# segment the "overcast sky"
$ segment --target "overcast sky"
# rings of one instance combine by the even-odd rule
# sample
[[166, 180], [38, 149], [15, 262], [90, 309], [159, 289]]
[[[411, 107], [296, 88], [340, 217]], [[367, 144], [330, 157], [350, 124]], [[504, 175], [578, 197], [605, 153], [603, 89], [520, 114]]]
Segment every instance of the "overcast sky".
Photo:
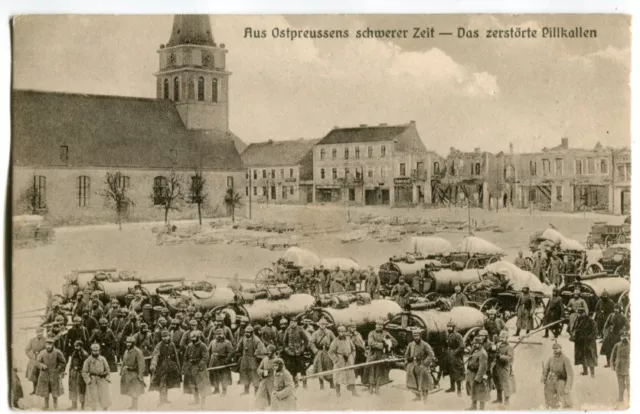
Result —
[[[506, 150], [512, 141], [516, 151], [532, 151], [558, 144], [562, 136], [569, 137], [571, 146], [592, 147], [598, 142], [616, 147], [630, 145], [630, 17], [615, 15], [565, 15], [491, 16], [487, 15], [336, 16], [211, 16], [214, 39], [228, 48], [227, 69], [233, 73], [230, 79], [230, 127], [244, 142], [322, 137], [335, 125], [344, 126], [415, 121], [426, 147], [445, 155], [451, 146], [467, 151], [479, 147], [495, 152]], [[158, 69], [157, 47], [169, 40], [173, 16], [30, 16], [17, 19], [14, 24], [14, 88], [147, 97], [155, 97], [155, 79], [152, 73]], [[580, 27], [597, 30], [597, 39], [484, 39], [484, 30], [518, 26], [540, 29], [544, 26]], [[480, 30], [480, 39], [449, 38], [392, 40], [355, 39], [356, 29], [377, 28], [411, 29], [417, 26], [456, 33], [458, 26]], [[274, 28], [350, 29], [350, 39], [243, 39], [245, 27], [270, 30]]]

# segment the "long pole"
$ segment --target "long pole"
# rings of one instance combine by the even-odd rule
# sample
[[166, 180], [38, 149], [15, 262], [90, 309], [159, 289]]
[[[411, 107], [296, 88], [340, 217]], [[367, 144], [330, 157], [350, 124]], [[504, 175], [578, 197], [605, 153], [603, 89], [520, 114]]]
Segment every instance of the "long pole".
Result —
[[357, 364], [345, 367], [337, 368], [332, 370], [320, 372], [301, 377], [300, 380], [303, 380], [316, 377], [330, 375], [334, 373], [350, 370], [358, 368], [370, 366], [385, 363], [391, 363], [395, 362], [404, 361], [404, 358], [389, 358], [385, 359]]
[[249, 170], [249, 219], [253, 218], [252, 217], [252, 195], [253, 191], [252, 184], [252, 172], [250, 167]]

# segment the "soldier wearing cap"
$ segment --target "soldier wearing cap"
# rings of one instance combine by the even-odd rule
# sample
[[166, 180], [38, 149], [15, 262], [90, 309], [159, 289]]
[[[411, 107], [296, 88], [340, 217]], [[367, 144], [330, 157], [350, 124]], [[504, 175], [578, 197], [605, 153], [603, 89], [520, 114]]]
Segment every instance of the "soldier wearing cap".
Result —
[[262, 327], [260, 336], [266, 346], [270, 344], [276, 345], [277, 341], [277, 330], [273, 323], [273, 319], [270, 315], [266, 320], [266, 323], [264, 327]]
[[110, 368], [106, 359], [100, 355], [101, 349], [99, 344], [93, 343], [91, 346], [91, 354], [84, 362], [82, 371], [82, 375], [87, 386], [86, 389], [85, 403], [86, 407], [94, 411], [98, 409], [105, 412], [111, 404], [111, 398], [109, 386], [110, 380]]
[[132, 335], [134, 339], [135, 346], [141, 351], [146, 361], [144, 373], [145, 376], [149, 374], [150, 359], [149, 358], [152, 354], [156, 344], [154, 340], [153, 335], [149, 330], [147, 324], [143, 322], [140, 324], [140, 328], [138, 332]]
[[282, 354], [284, 351], [285, 346], [286, 348], [285, 337], [286, 331], [288, 328], [289, 323], [287, 319], [283, 317], [279, 320], [278, 324], [277, 341], [276, 345], [278, 353]]
[[142, 307], [144, 299], [142, 295], [142, 291], [138, 289], [134, 292], [134, 297], [131, 301], [129, 305], [129, 309], [134, 312], [138, 307]]
[[130, 311], [122, 310], [126, 312], [126, 316], [123, 312], [124, 322], [123, 325], [118, 332], [114, 332], [118, 341], [118, 345], [119, 357], [121, 358], [126, 348], [125, 342], [127, 337], [132, 336], [139, 331], [140, 324], [137, 315], [134, 311]]
[[600, 352], [600, 355], [605, 355], [607, 359], [607, 363], [605, 367], [609, 367], [610, 363], [611, 353], [615, 344], [620, 341], [622, 331], [630, 328], [628, 320], [622, 313], [622, 309], [620, 305], [616, 304], [612, 313], [608, 317], [604, 325], [604, 332], [605, 332]]
[[329, 293], [338, 293], [345, 292], [345, 284], [344, 286], [345, 278], [343, 272], [341, 272], [339, 266], [336, 266], [335, 270], [331, 277], [330, 287], [329, 288]]
[[[297, 320], [293, 318], [290, 325], [285, 331], [283, 341], [284, 352], [281, 352], [286, 367], [296, 381], [299, 373], [303, 377], [305, 373], [304, 354], [308, 347], [310, 337], [304, 329], [297, 324]], [[303, 385], [306, 389], [306, 380], [303, 380]]]
[[156, 345], [153, 352], [150, 365], [151, 379], [149, 391], [159, 391], [160, 396], [159, 405], [170, 403], [168, 399], [168, 390], [174, 388], [179, 388], [181, 384], [181, 366], [177, 348], [172, 341], [171, 335], [169, 331], [165, 330], [161, 334], [162, 341]]
[[606, 322], [609, 317], [614, 311], [615, 304], [611, 298], [607, 290], [605, 288], [596, 303], [594, 311], [595, 313], [595, 320], [597, 325], [599, 338], [602, 338], [604, 335], [604, 326]]
[[402, 309], [406, 309], [409, 304], [409, 298], [412, 292], [411, 288], [405, 281], [405, 276], [400, 276], [398, 283], [392, 289], [390, 295], [398, 304]]
[[456, 331], [454, 322], [450, 321], [447, 325], [448, 336], [447, 337], [447, 343], [445, 365], [445, 372], [450, 378], [450, 388], [444, 392], [453, 392], [457, 391], [458, 396], [461, 396], [461, 385], [462, 381], [465, 377], [465, 371], [463, 358], [464, 356], [464, 341], [460, 333]]
[[[178, 348], [180, 344], [185, 331], [182, 328], [180, 322], [177, 318], [172, 318], [171, 322], [168, 330], [170, 334], [172, 343]], [[162, 332], [161, 334], [161, 341], [162, 339]]]
[[225, 337], [230, 342], [234, 345], [234, 336], [232, 330], [228, 326], [223, 323], [225, 318], [223, 314], [220, 313], [215, 316], [214, 328], [210, 332], [208, 338], [208, 342], [214, 339], [215, 335], [215, 330], [222, 329]]
[[86, 328], [90, 335], [92, 335], [95, 330], [99, 329], [99, 327], [98, 320], [94, 318], [91, 314], [90, 310], [88, 308], [84, 308], [82, 312], [82, 325]]
[[506, 329], [506, 324], [502, 318], [498, 317], [498, 313], [495, 308], [490, 308], [486, 313], [489, 318], [485, 321], [484, 328], [488, 332], [488, 336], [491, 340], [495, 341], [495, 339], [499, 334], [502, 330]]
[[[383, 329], [384, 325], [384, 321], [380, 320], [376, 322], [375, 330], [369, 333], [367, 342], [370, 349], [369, 354], [367, 358], [367, 362], [378, 361], [387, 358], [395, 346], [397, 346], [397, 342], [388, 332]], [[377, 394], [380, 386], [389, 381], [388, 375], [390, 370], [387, 364], [377, 364], [365, 368], [364, 381], [369, 387], [369, 392]]]
[[611, 365], [616, 374], [618, 382], [618, 402], [622, 403], [624, 400], [624, 393], [627, 392], [627, 395], [630, 399], [629, 367], [630, 369], [630, 349], [629, 334], [627, 329], [622, 329], [620, 333], [620, 341], [613, 348], [611, 355]]
[[570, 340], [574, 342], [574, 365], [582, 365], [583, 369], [582, 375], [588, 375], [587, 367], [591, 373], [591, 377], [595, 377], [595, 369], [598, 357], [596, 339], [597, 341], [597, 327], [595, 321], [586, 314], [584, 308], [578, 308], [578, 318], [577, 318], [571, 335]]
[[120, 306], [119, 300], [115, 298], [111, 300], [111, 306], [108, 310], [106, 314], [106, 319], [110, 322], [119, 314]]
[[110, 328], [114, 333], [116, 337], [116, 357], [119, 362], [126, 347], [124, 343], [126, 338], [123, 334], [124, 329], [128, 322], [127, 320], [128, 312], [125, 308], [120, 308], [111, 322]]
[[88, 358], [89, 354], [84, 348], [84, 344], [81, 340], [77, 340], [74, 344], [73, 350], [69, 357], [69, 375], [68, 379], [69, 397], [72, 404], [71, 409], [74, 410], [78, 407], [77, 402], [80, 401], [80, 406], [82, 410], [84, 410], [85, 402], [86, 384], [82, 376], [82, 369], [84, 361]]
[[98, 321], [103, 318], [104, 312], [102, 304], [100, 300], [100, 291], [94, 291], [91, 295], [90, 307], [89, 308], [91, 316], [98, 320]]
[[[314, 355], [313, 365], [315, 374], [333, 369], [333, 363], [328, 353], [328, 350], [335, 337], [334, 333], [328, 329], [328, 322], [323, 318], [318, 323], [319, 328], [312, 334], [309, 340], [309, 346]], [[319, 377], [320, 390], [324, 389], [324, 383], [323, 379], [329, 382], [331, 388], [334, 389], [333, 378], [331, 375]]]
[[582, 292], [578, 289], [574, 289], [573, 297], [569, 300], [567, 307], [569, 312], [569, 320], [568, 333], [571, 335], [573, 331], [575, 323], [578, 317], [578, 309], [584, 309], [586, 314], [590, 313], [589, 312], [588, 305], [584, 299], [580, 296]]
[[242, 315], [238, 315], [236, 318], [237, 327], [235, 332], [234, 333], [234, 339], [233, 343], [237, 345], [240, 340], [244, 334], [245, 330], [249, 323], [249, 319], [246, 316]]
[[154, 345], [161, 341], [161, 332], [167, 329], [167, 321], [164, 317], [160, 316], [156, 321], [156, 326], [154, 330], [153, 337], [153, 341]]
[[549, 329], [553, 334], [555, 339], [559, 337], [563, 327], [563, 323], [559, 322], [565, 319], [565, 311], [563, 302], [560, 296], [560, 289], [554, 286], [552, 296], [545, 309], [543, 324], [548, 325], [552, 323], [557, 322], [553, 327], [545, 329], [544, 339], [549, 337]]
[[123, 356], [120, 380], [120, 394], [128, 396], [132, 398], [131, 406], [127, 409], [134, 410], [138, 408], [138, 397], [143, 394], [145, 388], [144, 377], [146, 369], [145, 359], [141, 350], [135, 346], [135, 338], [131, 336], [126, 339], [126, 349]]
[[379, 293], [381, 286], [381, 282], [378, 273], [376, 273], [372, 266], [369, 266], [366, 274], [365, 283], [365, 287], [366, 291], [372, 299], [376, 299], [379, 295]]
[[65, 339], [65, 345], [63, 349], [66, 359], [74, 352], [75, 344], [79, 340], [82, 344], [82, 348], [88, 351], [90, 342], [89, 343], [90, 337], [88, 330], [82, 325], [82, 318], [76, 315], [73, 319], [73, 326], [67, 331]]
[[522, 250], [518, 250], [518, 255], [514, 261], [514, 265], [521, 269], [526, 270], [528, 270], [527, 267], [525, 259], [524, 259]]
[[[212, 332], [216, 335], [210, 342], [209, 346], [210, 358], [208, 366], [212, 368], [220, 367], [228, 365], [232, 363], [234, 354], [234, 349], [232, 343], [225, 336], [225, 332], [221, 327]], [[213, 395], [220, 393], [220, 387], [222, 390], [222, 396], [226, 395], [227, 387], [232, 384], [231, 367], [227, 367], [209, 371], [209, 380], [214, 389]]]
[[202, 324], [203, 328], [202, 330], [204, 338], [206, 338], [208, 344], [210, 341], [212, 336], [215, 336], [215, 333], [213, 333], [217, 327], [216, 326], [215, 318], [212, 319], [212, 315], [211, 310], [203, 314], [203, 318]]
[[452, 295], [450, 299], [453, 307], [463, 306], [467, 306], [468, 304], [468, 300], [467, 296], [463, 293], [462, 294], [462, 289], [460, 285], [456, 285], [454, 288], [454, 294]]
[[[343, 326], [338, 326], [338, 337], [332, 341], [328, 353], [333, 363], [334, 369], [350, 367], [355, 364], [356, 349], [354, 344], [347, 336], [347, 329]], [[333, 378], [337, 396], [341, 396], [341, 386], [345, 385], [347, 390], [351, 391], [353, 396], [358, 396], [355, 386], [356, 378], [354, 370], [347, 370], [334, 373]]]
[[[347, 327], [347, 337], [351, 340], [354, 345], [356, 349], [356, 353], [355, 362], [356, 365], [366, 362], [365, 349], [365, 344], [364, 340], [362, 336], [357, 330], [356, 324], [354, 322], [350, 322]], [[363, 368], [357, 368], [354, 370], [356, 377], [362, 378], [364, 370]]]
[[511, 394], [515, 393], [515, 381], [512, 368], [514, 361], [514, 350], [508, 341], [509, 334], [507, 330], [504, 330], [499, 333], [499, 341], [496, 347], [495, 356], [495, 364], [492, 373], [493, 382], [497, 392], [497, 397], [494, 403], [509, 405], [509, 401]]
[[82, 315], [82, 311], [86, 308], [87, 305], [85, 296], [83, 292], [79, 291], [76, 295], [75, 303], [74, 303], [71, 314], [74, 316], [80, 316]]
[[296, 411], [295, 385], [292, 376], [286, 369], [284, 365], [284, 361], [277, 357], [274, 363], [275, 367], [274, 378], [274, 391], [271, 400], [271, 411]]
[[518, 301], [516, 305], [517, 318], [516, 325], [516, 331], [515, 336], [519, 336], [521, 329], [525, 330], [527, 334], [533, 329], [533, 314], [536, 307], [536, 303], [534, 297], [530, 294], [528, 286], [524, 286], [521, 293], [518, 298]]
[[252, 384], [254, 387], [254, 391], [257, 392], [260, 380], [257, 371], [259, 363], [266, 354], [266, 348], [261, 340], [254, 335], [254, 330], [251, 325], [247, 325], [244, 329], [244, 336], [239, 339], [237, 343], [235, 353], [239, 360], [239, 368], [240, 382], [244, 388], [242, 395], [247, 395]]
[[36, 337], [30, 339], [25, 350], [26, 355], [29, 361], [27, 367], [26, 376], [29, 381], [33, 383], [33, 390], [31, 394], [32, 396], [36, 392], [39, 370], [37, 362], [37, 358], [40, 352], [45, 349], [46, 344], [46, 340], [44, 336], [44, 328], [36, 328]]
[[407, 362], [405, 367], [407, 387], [413, 391], [415, 395], [414, 401], [422, 400], [427, 402], [428, 393], [433, 387], [433, 381], [430, 368], [436, 362], [433, 350], [429, 344], [422, 339], [422, 330], [417, 328], [412, 331], [413, 341], [407, 347], [405, 353], [405, 358]]
[[254, 409], [259, 411], [267, 409], [271, 404], [271, 398], [274, 391], [274, 378], [275, 366], [274, 361], [278, 358], [276, 354], [276, 347], [271, 344], [266, 347], [267, 355], [263, 358], [258, 367], [257, 373], [260, 378], [260, 383], [256, 395]]
[[184, 378], [183, 389], [185, 394], [192, 394], [194, 398], [192, 405], [199, 405], [203, 409], [207, 396], [210, 395], [211, 389], [207, 368], [209, 361], [209, 352], [207, 347], [201, 340], [199, 331], [189, 332], [189, 338], [190, 342], [185, 351], [182, 367]]
[[45, 409], [49, 409], [49, 395], [52, 395], [54, 409], [57, 409], [57, 399], [63, 392], [62, 380], [66, 365], [65, 357], [59, 349], [55, 348], [53, 339], [49, 338], [45, 340], [45, 349], [41, 350], [38, 354], [36, 361], [39, 371], [36, 390], [35, 394], [44, 398], [45, 405]]
[[554, 409], [559, 408], [559, 404], [563, 408], [570, 408], [572, 405], [570, 395], [573, 383], [573, 370], [569, 358], [563, 354], [561, 345], [556, 342], [553, 345], [553, 354], [543, 365], [542, 379], [541, 381], [544, 385], [545, 404], [547, 408]]
[[483, 345], [483, 340], [479, 335], [473, 339], [473, 350], [467, 362], [466, 385], [467, 394], [471, 397], [472, 404], [470, 409], [474, 410], [478, 409], [483, 410], [486, 402], [490, 399], [490, 389], [488, 379], [488, 357]]
[[[315, 330], [314, 326], [313, 325], [313, 321], [309, 318], [303, 318], [301, 322], [301, 326], [302, 328], [309, 337], [312, 335]], [[286, 360], [285, 362], [285, 367], [286, 365]], [[288, 367], [286, 368], [290, 371]]]
[[64, 326], [65, 325], [67, 324], [67, 317], [63, 313], [61, 310], [60, 305], [59, 303], [53, 303], [51, 311], [48, 314], [44, 322], [43, 321], [43, 325], [51, 324], [55, 321], [58, 316], [61, 316], [63, 319]]
[[100, 345], [101, 354], [108, 363], [110, 368], [111, 372], [117, 372], [116, 357], [115, 358], [116, 340], [115, 335], [108, 326], [108, 322], [105, 317], [100, 320], [100, 328], [94, 332], [90, 339], [90, 344], [96, 343]]

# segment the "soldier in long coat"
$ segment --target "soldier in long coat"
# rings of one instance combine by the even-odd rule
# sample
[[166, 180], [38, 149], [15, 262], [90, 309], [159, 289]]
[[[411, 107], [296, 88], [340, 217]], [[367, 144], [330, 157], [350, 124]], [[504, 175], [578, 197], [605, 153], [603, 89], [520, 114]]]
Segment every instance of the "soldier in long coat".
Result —
[[[366, 362], [365, 348], [366, 348], [364, 340], [362, 336], [358, 331], [355, 323], [350, 323], [347, 329], [347, 335], [355, 346], [356, 350], [355, 364], [357, 365]], [[354, 370], [356, 377], [363, 378], [364, 368], [358, 368]]]
[[615, 305], [613, 301], [610, 299], [609, 294], [606, 290], [604, 290], [597, 302], [594, 309], [596, 322], [598, 331], [598, 337], [603, 338], [604, 334], [605, 323], [610, 315], [614, 312]]
[[541, 281], [544, 281], [544, 270], [545, 264], [543, 260], [542, 255], [540, 251], [538, 251], [536, 256], [533, 260], [533, 264], [531, 272]]
[[294, 382], [291, 375], [284, 366], [284, 361], [279, 358], [273, 362], [276, 366], [276, 370], [274, 374], [274, 391], [272, 395], [272, 411], [297, 411], [296, 403]]
[[[232, 343], [225, 337], [224, 332], [220, 327], [215, 332], [215, 338], [210, 342], [209, 351], [210, 353], [209, 368], [219, 367], [231, 364], [233, 359], [234, 351]], [[208, 371], [211, 385], [215, 388], [213, 394], [220, 394], [220, 387], [222, 390], [222, 396], [226, 396], [227, 387], [232, 384], [231, 367]]]
[[573, 370], [568, 357], [563, 354], [561, 345], [556, 342], [553, 345], [553, 354], [543, 365], [542, 379], [541, 381], [544, 385], [545, 404], [547, 408], [554, 409], [560, 405], [564, 408], [569, 408], [572, 406], [570, 394], [573, 383]]
[[462, 289], [460, 285], [456, 285], [454, 288], [454, 294], [450, 297], [452, 307], [467, 306], [468, 304], [468, 300], [467, 296], [463, 293], [462, 294]]
[[267, 317], [265, 326], [261, 330], [261, 334], [260, 336], [265, 346], [272, 344], [276, 345], [277, 339], [277, 330], [273, 323], [273, 317]]
[[[338, 337], [332, 341], [328, 353], [333, 363], [334, 369], [349, 367], [355, 364], [356, 349], [351, 339], [347, 337], [347, 329], [343, 326], [338, 326]], [[347, 390], [351, 391], [353, 396], [358, 396], [355, 386], [356, 378], [355, 373], [352, 369], [333, 373], [333, 379], [335, 386], [337, 396], [341, 396], [341, 385], [346, 385]]]
[[[322, 319], [318, 322], [319, 329], [312, 334], [309, 343], [310, 348], [314, 355], [313, 367], [315, 374], [333, 369], [333, 363], [328, 354], [328, 350], [335, 337], [332, 331], [327, 328], [328, 324], [326, 320]], [[320, 389], [324, 389], [324, 383], [323, 379], [329, 382], [331, 388], [334, 389], [333, 379], [331, 375], [319, 377]]]
[[[183, 336], [185, 331], [181, 328], [179, 319], [173, 318], [170, 325], [169, 329], [171, 340], [177, 349], [179, 347]], [[161, 340], [162, 338], [162, 332], [161, 334]]]
[[560, 286], [561, 282], [560, 270], [562, 265], [562, 262], [554, 253], [551, 257], [549, 264], [549, 274], [548, 278], [550, 283], [556, 287]]
[[489, 318], [485, 321], [484, 328], [488, 333], [488, 337], [491, 341], [500, 334], [500, 332], [506, 329], [506, 324], [501, 318], [497, 317], [497, 311], [491, 307], [486, 313]]
[[261, 411], [266, 409], [271, 406], [271, 400], [274, 390], [274, 379], [275, 365], [274, 361], [277, 359], [276, 352], [276, 347], [271, 344], [266, 347], [267, 355], [262, 360], [257, 369], [257, 373], [260, 378], [260, 383], [257, 392], [256, 392], [254, 408], [257, 411]]
[[490, 391], [488, 379], [488, 356], [483, 346], [483, 340], [479, 337], [475, 337], [473, 343], [473, 351], [467, 362], [466, 385], [467, 393], [471, 398], [472, 401], [471, 410], [479, 409], [484, 410], [485, 402], [490, 400]]
[[589, 312], [588, 305], [584, 299], [580, 295], [581, 293], [579, 289], [575, 289], [573, 296], [569, 301], [567, 306], [569, 313], [569, 320], [568, 333], [572, 334], [574, 327], [576, 321], [578, 317], [578, 313], [579, 309], [583, 309], [587, 315]]
[[422, 331], [418, 328], [412, 332], [413, 342], [409, 343], [405, 352], [405, 358], [407, 362], [405, 367], [406, 375], [406, 386], [415, 393], [414, 401], [422, 400], [427, 401], [428, 393], [433, 387], [433, 380], [430, 369], [431, 365], [435, 363], [435, 355], [430, 345], [421, 338]]
[[260, 379], [257, 373], [259, 362], [266, 354], [266, 349], [262, 341], [254, 335], [254, 329], [251, 325], [247, 325], [244, 330], [244, 336], [240, 338], [236, 346], [235, 354], [239, 356], [239, 366], [240, 382], [244, 387], [243, 395], [249, 394], [250, 385], [253, 385], [256, 393], [259, 385]]
[[111, 372], [117, 372], [117, 368], [115, 352], [116, 348], [116, 340], [115, 335], [108, 326], [108, 322], [104, 317], [100, 321], [100, 328], [94, 332], [90, 339], [90, 344], [96, 343], [100, 345], [101, 355], [108, 361]]
[[88, 331], [91, 336], [99, 327], [98, 320], [95, 319], [91, 314], [89, 309], [85, 308], [82, 312], [82, 324]]
[[49, 409], [49, 395], [52, 395], [54, 410], [57, 409], [57, 398], [63, 394], [63, 388], [62, 379], [64, 375], [66, 365], [66, 361], [63, 354], [59, 349], [55, 348], [53, 339], [47, 339], [45, 345], [45, 349], [39, 352], [36, 360], [39, 368], [39, 373], [36, 391], [36, 395], [44, 398], [45, 405], [45, 409]]
[[163, 331], [161, 335], [163, 340], [155, 346], [150, 365], [151, 379], [149, 391], [159, 391], [160, 395], [159, 405], [169, 404], [168, 395], [168, 389], [179, 388], [181, 384], [181, 369], [178, 351], [171, 339], [171, 334], [167, 331]]
[[518, 250], [518, 255], [516, 258], [514, 262], [514, 265], [521, 269], [527, 270], [526, 267], [526, 262], [523, 256], [523, 252], [520, 250], [519, 252]]
[[73, 410], [77, 409], [77, 403], [79, 399], [81, 409], [84, 410], [86, 389], [86, 384], [82, 376], [82, 370], [84, 362], [89, 356], [89, 354], [83, 347], [83, 342], [79, 340], [74, 345], [74, 350], [69, 357], [69, 375], [68, 379], [69, 395], [72, 405], [71, 409]]
[[377, 299], [379, 291], [381, 286], [381, 282], [379, 276], [372, 267], [369, 267], [367, 274], [366, 273], [365, 286], [366, 291], [372, 299]]
[[184, 378], [183, 387], [184, 393], [193, 395], [194, 399], [192, 405], [200, 404], [201, 409], [203, 407], [207, 396], [210, 394], [211, 390], [207, 368], [209, 361], [209, 353], [206, 345], [201, 342], [199, 333], [193, 332], [190, 335], [190, 343], [187, 347], [185, 353], [182, 367]]
[[405, 281], [404, 276], [400, 276], [398, 284], [395, 285], [390, 293], [390, 295], [398, 304], [402, 309], [406, 309], [409, 304], [409, 298], [412, 292], [411, 288]]
[[595, 377], [595, 368], [597, 365], [597, 347], [596, 343], [597, 335], [597, 329], [595, 321], [588, 316], [581, 307], [578, 311], [578, 316], [570, 339], [574, 342], [574, 365], [583, 365], [583, 370], [582, 375], [588, 375], [587, 368], [591, 371], [591, 377]]
[[[546, 325], [565, 319], [565, 311], [563, 302], [560, 296], [560, 290], [557, 288], [553, 288], [552, 296], [545, 309], [543, 324]], [[550, 329], [556, 339], [561, 333], [563, 327], [563, 323], [558, 323], [550, 328], [546, 328], [545, 331], [544, 338], [548, 338]]]
[[497, 397], [494, 403], [503, 403], [508, 406], [510, 397], [515, 391], [515, 382], [512, 368], [514, 360], [514, 348], [508, 343], [508, 330], [504, 330], [499, 333], [499, 341], [496, 347], [496, 352], [495, 365], [493, 371], [493, 380], [497, 393]]
[[461, 396], [461, 387], [462, 381], [465, 377], [465, 371], [463, 358], [464, 356], [464, 341], [461, 335], [456, 331], [454, 322], [450, 321], [447, 325], [448, 334], [447, 339], [446, 355], [445, 360], [446, 374], [449, 375], [450, 381], [450, 388], [444, 392], [453, 392], [457, 391], [458, 396]]
[[[283, 340], [284, 352], [281, 352], [287, 369], [296, 381], [298, 373], [303, 377], [305, 374], [304, 353], [307, 349], [309, 342], [309, 338], [302, 327], [298, 326], [296, 319], [292, 319], [290, 324], [284, 334]], [[306, 380], [303, 380], [303, 387], [306, 387]]]
[[[134, 339], [136, 347], [141, 350], [145, 359], [146, 363], [145, 365], [144, 376], [149, 375], [150, 360], [154, 349], [157, 342], [155, 342], [154, 337], [148, 329], [147, 323], [142, 323], [140, 326], [140, 331], [132, 335]], [[164, 330], [160, 332], [160, 341], [162, 338], [162, 333]]]
[[36, 328], [36, 337], [30, 339], [25, 350], [26, 355], [28, 359], [26, 374], [27, 380], [33, 383], [33, 390], [31, 395], [35, 394], [37, 386], [39, 371], [37, 360], [37, 358], [40, 352], [45, 349], [46, 343], [46, 338], [44, 338], [44, 328]]
[[[369, 333], [368, 338], [369, 354], [367, 357], [367, 362], [378, 361], [387, 358], [395, 346], [397, 346], [397, 341], [386, 331], [383, 330], [384, 322], [380, 320], [376, 322], [376, 326], [375, 330]], [[364, 376], [366, 385], [368, 385], [370, 393], [378, 393], [379, 387], [388, 381], [389, 367], [387, 363], [382, 363], [366, 367]]]
[[63, 351], [66, 358], [69, 358], [74, 351], [76, 342], [80, 341], [84, 350], [88, 351], [90, 344], [90, 335], [88, 331], [82, 324], [82, 318], [76, 315], [73, 319], [73, 325], [67, 332], [65, 336], [65, 345]]
[[615, 305], [613, 313], [609, 315], [604, 325], [604, 337], [599, 355], [605, 355], [607, 359], [607, 365], [604, 367], [609, 367], [610, 365], [611, 352], [613, 348], [620, 340], [621, 334], [624, 329], [629, 329], [629, 323], [625, 316], [621, 314], [621, 309], [620, 305]]
[[126, 349], [123, 355], [120, 379], [120, 394], [128, 396], [132, 398], [131, 406], [127, 409], [134, 410], [138, 409], [138, 397], [144, 393], [145, 385], [144, 381], [145, 365], [144, 357], [141, 350], [135, 346], [135, 337], [128, 337], [126, 340]]
[[338, 293], [345, 292], [345, 277], [343, 272], [341, 272], [339, 267], [336, 267], [335, 271], [331, 277], [330, 287], [329, 289], [329, 293]]
[[630, 399], [629, 367], [630, 369], [630, 350], [629, 335], [627, 331], [623, 330], [621, 333], [621, 340], [614, 347], [611, 354], [611, 361], [612, 367], [616, 373], [618, 384], [618, 401], [623, 403], [625, 390]]
[[106, 359], [100, 355], [100, 346], [97, 342], [91, 345], [91, 354], [84, 362], [82, 371], [82, 375], [86, 385], [86, 390], [85, 403], [86, 407], [94, 411], [98, 409], [105, 412], [111, 404], [111, 398], [109, 385], [110, 383], [110, 368]]
[[529, 292], [529, 287], [525, 286], [522, 290], [522, 293], [519, 297], [516, 306], [517, 313], [516, 330], [515, 336], [520, 336], [520, 329], [524, 329], [528, 335], [530, 330], [534, 328], [533, 316], [536, 306], [535, 299]]

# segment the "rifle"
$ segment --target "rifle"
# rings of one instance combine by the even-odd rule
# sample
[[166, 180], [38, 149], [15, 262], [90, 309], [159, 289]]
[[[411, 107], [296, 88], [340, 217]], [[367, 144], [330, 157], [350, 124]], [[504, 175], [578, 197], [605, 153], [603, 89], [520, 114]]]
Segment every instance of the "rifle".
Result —
[[219, 366], [215, 367], [207, 368], [207, 371], [215, 371], [233, 367], [237, 365], [237, 363], [232, 363], [227, 365]]
[[[532, 331], [521, 338], [517, 341], [513, 348], [515, 349], [522, 341], [528, 337], [529, 337], [534, 334], [542, 331], [549, 328], [550, 327], [558, 324], [559, 323], [563, 323], [566, 321], [563, 319], [556, 321], [541, 327], [537, 329]], [[542, 345], [542, 343], [530, 343], [533, 344], [537, 344]]]
[[334, 373], [350, 370], [384, 363], [391, 363], [395, 362], [404, 361], [406, 358], [389, 358], [381, 360], [367, 362], [346, 367], [337, 368], [332, 370], [320, 372], [304, 376], [303, 376], [298, 380], [305, 380], [311, 378], [322, 376], [330, 375]]

